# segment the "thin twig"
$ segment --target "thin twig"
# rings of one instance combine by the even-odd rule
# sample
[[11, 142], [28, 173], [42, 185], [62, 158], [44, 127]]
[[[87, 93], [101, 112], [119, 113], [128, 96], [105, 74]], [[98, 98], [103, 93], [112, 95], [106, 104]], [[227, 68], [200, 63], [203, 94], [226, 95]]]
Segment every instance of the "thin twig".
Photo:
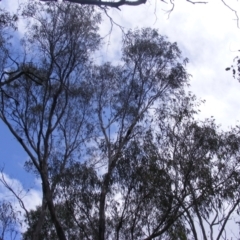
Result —
[[224, 0], [221, 0], [226, 7], [228, 8], [232, 11], [233, 11], [236, 17], [236, 19], [235, 19], [237, 22], [237, 26], [239, 29], [239, 19], [238, 12], [232, 8], [227, 4], [226, 3]]
[[16, 193], [14, 189], [13, 191], [13, 188], [9, 185], [5, 179], [3, 172], [3, 170], [1, 170], [1, 176], [0, 181], [4, 186], [5, 187], [15, 196], [18, 201], [21, 208], [25, 211], [26, 215], [27, 218], [29, 223], [30, 223], [30, 219], [28, 210], [27, 210], [23, 201], [19, 195], [19, 194]]

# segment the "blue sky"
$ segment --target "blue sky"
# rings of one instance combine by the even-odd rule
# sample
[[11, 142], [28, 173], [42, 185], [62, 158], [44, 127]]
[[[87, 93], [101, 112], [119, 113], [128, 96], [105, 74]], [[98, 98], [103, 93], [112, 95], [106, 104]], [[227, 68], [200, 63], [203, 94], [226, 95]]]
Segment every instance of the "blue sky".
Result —
[[24, 162], [28, 159], [27, 155], [20, 145], [19, 145], [17, 141], [9, 132], [9, 131], [5, 125], [1, 122], [0, 123], [0, 134], [1, 132], [0, 141], [0, 157], [1, 163], [0, 167], [5, 169], [3, 171], [9, 175], [9, 177], [18, 179], [23, 185], [25, 189], [32, 187], [33, 187], [33, 182], [29, 181], [29, 178], [33, 178], [33, 174], [29, 173], [26, 172], [24, 168]]
[[[191, 78], [189, 91], [193, 91], [199, 99], [205, 99], [206, 103], [201, 108], [200, 119], [213, 116], [223, 129], [227, 129], [231, 126], [237, 125], [240, 118], [240, 83], [233, 79], [231, 73], [225, 71], [225, 68], [232, 64], [232, 60], [237, 54], [236, 50], [240, 49], [240, 31], [237, 27], [234, 14], [228, 9], [224, 5], [220, 0], [210, 1], [205, 5], [195, 5], [178, 0], [174, 10], [169, 17], [164, 11], [171, 7], [159, 1], [150, 0], [147, 4], [136, 7], [122, 7], [121, 11], [114, 9], [109, 9], [109, 15], [126, 30], [131, 28], [142, 27], [150, 27], [157, 28], [162, 35], [167, 35], [170, 41], [177, 42], [185, 57], [189, 58], [188, 71], [192, 76]], [[23, 167], [24, 162], [28, 157], [5, 126], [0, 121], [0, 167], [4, 166], [4, 171], [9, 180], [13, 180], [15, 185], [23, 188], [26, 192], [29, 188], [33, 189], [25, 197], [26, 201], [29, 202], [28, 207], [32, 208], [39, 203], [41, 194], [39, 190], [39, 184], [34, 175], [26, 173]], [[116, 25], [109, 36], [105, 38], [105, 44], [101, 50], [95, 55], [99, 62], [107, 60], [116, 63], [120, 60], [121, 38], [121, 30]], [[23, 0], [1, 0], [0, 6], [8, 10], [14, 11]], [[109, 32], [110, 28], [109, 20], [106, 16], [100, 28], [101, 35], [104, 36]], [[231, 0], [235, 9], [240, 9], [240, 3], [236, 0]], [[0, 198], [5, 198], [6, 191], [0, 188]], [[25, 25], [21, 24], [19, 30], [23, 31]]]

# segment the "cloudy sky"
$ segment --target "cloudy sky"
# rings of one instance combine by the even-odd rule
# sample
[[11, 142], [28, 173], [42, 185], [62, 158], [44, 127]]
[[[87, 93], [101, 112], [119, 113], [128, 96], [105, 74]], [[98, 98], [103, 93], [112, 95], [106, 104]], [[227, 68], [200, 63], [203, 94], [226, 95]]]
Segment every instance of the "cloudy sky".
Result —
[[[168, 36], [169, 40], [173, 42], [177, 42], [185, 57], [189, 58], [188, 71], [192, 76], [190, 83], [191, 87], [190, 90], [194, 92], [199, 98], [207, 100], [201, 109], [202, 111], [201, 117], [207, 117], [214, 116], [217, 122], [225, 129], [230, 125], [235, 125], [240, 117], [240, 110], [238, 113], [240, 90], [240, 84], [232, 78], [231, 72], [226, 72], [225, 68], [232, 64], [232, 60], [237, 54], [236, 50], [240, 49], [240, 29], [238, 29], [234, 14], [227, 8], [223, 4], [220, 0], [209, 1], [209, 4], [194, 5], [182, 0], [177, 3], [174, 10], [169, 17], [164, 10], [168, 10], [171, 6], [157, 1], [135, 8], [127, 7], [123, 7], [121, 11], [115, 10], [110, 11], [111, 15], [117, 23], [125, 27], [125, 29], [140, 27], [152, 27], [158, 29], [161, 34]], [[110, 37], [110, 46], [106, 47], [106, 54], [113, 59], [119, 54], [118, 50], [121, 37], [120, 29], [115, 28]], [[240, 2], [232, 6], [240, 9]], [[105, 33], [109, 29], [104, 26]]]
[[[173, 12], [169, 15], [165, 12], [172, 7], [158, 0], [150, 0], [147, 4], [136, 7], [121, 7], [121, 11], [115, 9], [111, 9], [107, 12], [114, 20], [126, 30], [131, 28], [142, 27], [152, 27], [158, 29], [161, 34], [168, 36], [169, 40], [173, 42], [177, 42], [185, 57], [189, 58], [188, 71], [192, 76], [190, 82], [191, 86], [188, 90], [195, 93], [199, 99], [205, 99], [206, 103], [201, 106], [201, 113], [198, 118], [203, 119], [207, 117], [215, 116], [216, 122], [226, 130], [231, 126], [237, 125], [240, 118], [240, 84], [237, 80], [233, 79], [231, 72], [226, 72], [225, 68], [231, 65], [233, 58], [237, 55], [240, 48], [240, 30], [237, 26], [234, 13], [227, 8], [220, 0], [209, 0], [208, 4], [195, 4], [188, 3], [184, 0], [177, 1]], [[30, 208], [39, 203], [40, 199], [40, 183], [31, 175], [26, 173], [23, 168], [23, 164], [28, 157], [8, 131], [4, 125], [0, 122], [0, 167], [4, 167], [5, 177], [18, 189], [23, 188], [26, 194], [25, 198]], [[106, 43], [97, 57], [101, 61], [117, 61], [119, 59], [121, 46], [121, 31], [119, 27], [114, 26], [110, 35], [105, 38]], [[3, 9], [14, 11], [23, 0], [1, 0], [0, 5]], [[108, 35], [110, 28], [109, 18], [105, 18], [101, 26], [101, 32], [102, 36]], [[231, 3], [233, 8], [240, 11], [240, 3], [236, 0], [225, 0]], [[6, 190], [0, 186], [0, 199], [10, 197]], [[31, 189], [28, 193], [27, 194], [27, 189]]]

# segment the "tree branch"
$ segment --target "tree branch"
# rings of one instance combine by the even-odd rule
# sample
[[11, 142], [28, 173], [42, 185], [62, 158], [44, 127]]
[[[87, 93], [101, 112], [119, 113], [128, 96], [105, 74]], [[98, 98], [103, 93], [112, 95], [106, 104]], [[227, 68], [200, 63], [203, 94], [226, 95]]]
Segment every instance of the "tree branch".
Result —
[[221, 0], [226, 7], [228, 8], [232, 11], [233, 11], [236, 17], [236, 19], [235, 19], [237, 22], [237, 26], [239, 29], [239, 17], [237, 11], [232, 8], [227, 4], [226, 3], [224, 0]]
[[[116, 8], [120, 10], [119, 7], [124, 5], [133, 6], [137, 6], [143, 4], [145, 4], [147, 0], [143, 0], [131, 1], [122, 0], [115, 2], [102, 1], [96, 0], [66, 0], [66, 1], [74, 3], [82, 4], [87, 5], [91, 5], [102, 6]], [[40, 0], [45, 2], [50, 1], [56, 1], [54, 0]]]

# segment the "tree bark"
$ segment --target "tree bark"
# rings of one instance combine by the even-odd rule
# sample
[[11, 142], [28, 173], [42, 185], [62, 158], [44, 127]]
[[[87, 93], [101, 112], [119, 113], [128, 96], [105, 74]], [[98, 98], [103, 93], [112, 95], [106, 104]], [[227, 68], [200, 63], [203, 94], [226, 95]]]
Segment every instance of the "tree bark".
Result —
[[[88, 5], [92, 5], [103, 6], [117, 8], [119, 9], [119, 7], [125, 5], [132, 6], [136, 6], [147, 3], [146, 2], [146, 0], [141, 0], [131, 1], [121, 0], [116, 2], [110, 1], [111, 2], [106, 1], [92, 0], [67, 0], [67, 1], [80, 4]], [[55, 0], [40, 0], [45, 2], [50, 1], [57, 1]]]
[[99, 219], [99, 235], [98, 240], [105, 240], [105, 227], [106, 229], [105, 223], [106, 225], [105, 216], [105, 209], [106, 195], [108, 191], [110, 177], [111, 171], [109, 170], [106, 174], [104, 178], [103, 184], [101, 189], [100, 202]]
[[56, 213], [53, 201], [52, 192], [50, 188], [49, 182], [47, 178], [43, 172], [42, 176], [43, 186], [43, 191], [46, 197], [46, 198], [48, 209], [49, 210], [52, 221], [55, 227], [56, 232], [59, 239], [60, 240], [67, 240], [66, 236], [65, 235], [64, 231], [56, 215]]
[[34, 231], [32, 237], [33, 240], [39, 240], [39, 234], [41, 230], [43, 224], [46, 211], [47, 204], [44, 196], [43, 195], [42, 208], [41, 214], [40, 216], [37, 223], [36, 228], [35, 226]]

